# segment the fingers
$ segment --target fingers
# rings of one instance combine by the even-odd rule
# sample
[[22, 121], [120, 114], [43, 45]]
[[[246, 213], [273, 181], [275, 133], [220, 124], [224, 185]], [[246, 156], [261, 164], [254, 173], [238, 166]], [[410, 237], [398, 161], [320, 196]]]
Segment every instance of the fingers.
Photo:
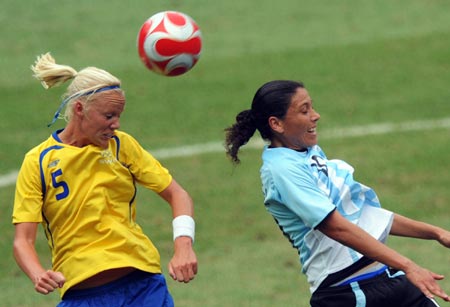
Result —
[[448, 294], [446, 293], [436, 284], [428, 289], [429, 295], [425, 295], [430, 298], [434, 298], [434, 295], [439, 297], [445, 301], [450, 301], [450, 298]]
[[183, 265], [180, 265], [176, 266], [171, 262], [169, 265], [169, 274], [172, 278], [173, 279], [177, 281], [187, 283], [192, 280], [193, 280], [195, 276], [197, 273], [197, 263], [191, 263]]
[[431, 276], [435, 279], [433, 280], [442, 280], [444, 279], [444, 275], [437, 274], [432, 272], [430, 272]]
[[450, 299], [449, 295], [444, 292], [438, 285], [437, 287], [433, 287], [426, 289], [422, 290], [422, 291], [424, 294], [426, 296], [431, 299], [432, 299], [436, 296], [439, 297], [445, 301], [450, 301]]
[[64, 285], [65, 281], [65, 279], [62, 273], [49, 270], [38, 276], [38, 277], [35, 282], [35, 290], [40, 293], [44, 294], [48, 294], [54, 291], [55, 289], [60, 288]]
[[192, 267], [188, 266], [189, 267], [183, 268], [173, 269], [173, 267], [170, 271], [170, 276], [175, 280], [181, 282], [187, 283], [192, 280], [193, 280], [196, 274], [196, 269], [195, 271]]
[[450, 301], [450, 298], [448, 294], [444, 292], [444, 290], [437, 284], [436, 280], [440, 280], [444, 279], [444, 276], [442, 275], [431, 272], [429, 272], [433, 279], [432, 283], [428, 286], [428, 289], [427, 289], [430, 294], [431, 295], [427, 295], [428, 297], [433, 298], [433, 295], [435, 295], [441, 298], [445, 301]]
[[444, 276], [425, 270], [424, 270], [420, 273], [419, 273], [415, 276], [410, 276], [414, 274], [412, 274], [408, 277], [422, 292], [428, 298], [432, 299], [436, 296], [441, 298], [445, 301], [450, 301], [450, 298], [448, 294], [444, 292], [444, 291], [438, 284], [435, 280], [443, 280]]
[[198, 269], [197, 264], [197, 259], [195, 253], [192, 248], [192, 239], [188, 237], [178, 237], [175, 241], [175, 251], [174, 255], [169, 264], [169, 273], [172, 278], [177, 281], [186, 283], [194, 279]]

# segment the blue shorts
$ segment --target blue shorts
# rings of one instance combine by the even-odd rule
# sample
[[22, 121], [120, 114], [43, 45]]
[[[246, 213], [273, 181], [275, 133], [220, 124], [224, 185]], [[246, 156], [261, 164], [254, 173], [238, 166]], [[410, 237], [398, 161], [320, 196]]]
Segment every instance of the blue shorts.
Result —
[[68, 290], [65, 294], [62, 300], [56, 307], [103, 307], [101, 306], [116, 307], [124, 306], [131, 307], [173, 307], [174, 303], [172, 297], [168, 291], [167, 285], [163, 274], [153, 274], [141, 271], [135, 271], [117, 280], [104, 285], [92, 288], [79, 290]]

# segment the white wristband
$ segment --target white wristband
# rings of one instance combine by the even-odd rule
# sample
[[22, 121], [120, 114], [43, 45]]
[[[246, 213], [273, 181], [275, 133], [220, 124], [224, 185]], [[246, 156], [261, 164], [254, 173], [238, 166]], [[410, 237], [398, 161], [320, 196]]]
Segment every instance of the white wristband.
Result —
[[175, 217], [172, 222], [173, 230], [173, 240], [181, 236], [187, 236], [191, 238], [194, 243], [195, 235], [195, 223], [194, 219], [190, 216], [186, 215], [181, 215], [176, 217]]

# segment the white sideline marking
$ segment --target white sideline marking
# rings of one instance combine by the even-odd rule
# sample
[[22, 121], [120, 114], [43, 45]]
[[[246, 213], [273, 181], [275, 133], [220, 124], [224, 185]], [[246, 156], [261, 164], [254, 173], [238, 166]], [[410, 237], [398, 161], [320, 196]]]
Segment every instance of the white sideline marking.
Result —
[[[436, 120], [430, 120], [412, 121], [397, 123], [385, 123], [366, 125], [353, 126], [323, 131], [319, 133], [319, 138], [340, 138], [357, 137], [371, 135], [387, 134], [393, 132], [402, 132], [424, 130], [429, 130], [443, 128], [443, 129], [450, 128], [450, 117]], [[206, 153], [223, 152], [225, 156], [224, 146], [222, 142], [211, 142], [207, 143], [168, 148], [151, 150], [151, 153], [158, 159], [165, 159], [179, 157], [187, 157]], [[17, 177], [18, 171], [11, 171], [10, 173], [0, 176], [0, 188], [14, 184]], [[264, 143], [261, 139], [256, 140], [252, 140], [243, 148], [261, 148]]]
[[0, 176], [0, 187], [5, 187], [10, 185], [14, 183], [15, 183], [18, 173], [18, 171], [13, 171], [9, 173], [4, 175]]

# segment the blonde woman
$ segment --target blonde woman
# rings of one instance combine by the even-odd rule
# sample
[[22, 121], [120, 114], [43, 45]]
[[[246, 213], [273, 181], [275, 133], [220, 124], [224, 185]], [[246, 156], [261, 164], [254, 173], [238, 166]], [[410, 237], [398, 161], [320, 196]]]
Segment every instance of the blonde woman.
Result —
[[[186, 283], [193, 279], [197, 272], [197, 260], [193, 247], [195, 233], [194, 206], [191, 197], [175, 180], [167, 170], [130, 135], [120, 130], [120, 118], [126, 103], [120, 80], [104, 70], [93, 67], [84, 68], [78, 72], [70, 66], [56, 64], [54, 58], [48, 53], [38, 57], [32, 69], [35, 76], [46, 89], [70, 82], [63, 100], [55, 114], [52, 123], [60, 117], [63, 110], [67, 123], [64, 129], [53, 132], [49, 138], [32, 149], [26, 154], [18, 176], [12, 221], [15, 226], [14, 255], [18, 264], [31, 280], [37, 292], [47, 294], [59, 288], [62, 300], [58, 306], [62, 307], [87, 305], [92, 306], [173, 306], [173, 300], [169, 292], [161, 269], [158, 251], [136, 222], [136, 185], [140, 184], [158, 194], [170, 205], [173, 217], [174, 245], [174, 255], [168, 265], [170, 276], [175, 280]], [[52, 254], [52, 268], [43, 268], [34, 246], [38, 227], [42, 223]]]

